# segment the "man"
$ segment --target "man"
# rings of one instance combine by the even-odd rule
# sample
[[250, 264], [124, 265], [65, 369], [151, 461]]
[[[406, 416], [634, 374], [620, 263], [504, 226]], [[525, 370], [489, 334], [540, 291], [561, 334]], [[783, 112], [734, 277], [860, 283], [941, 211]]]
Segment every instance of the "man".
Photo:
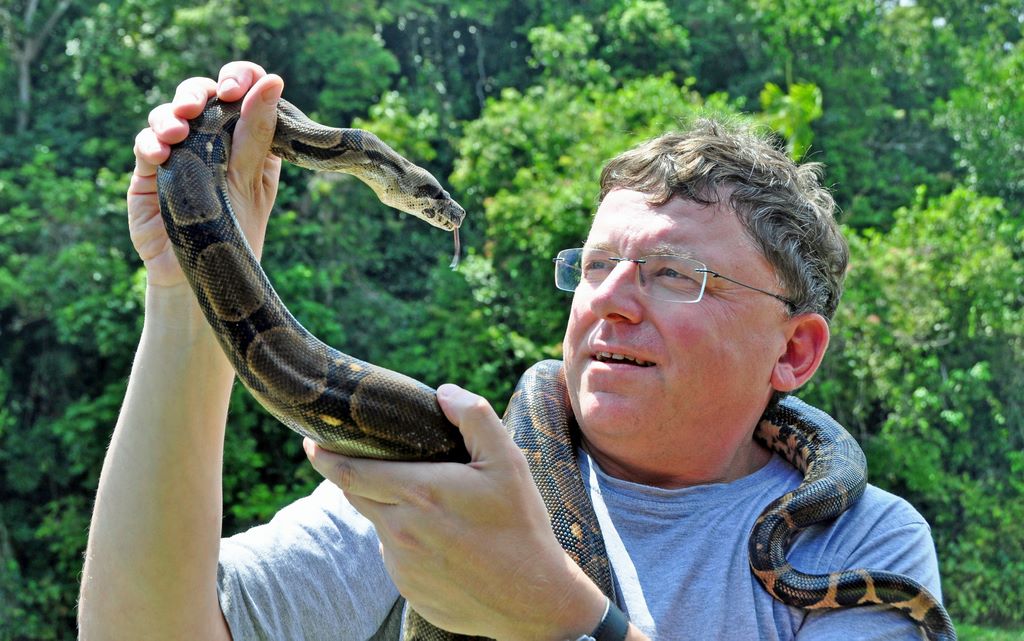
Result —
[[[244, 102], [229, 166], [230, 194], [257, 255], [276, 192], [280, 161], [267, 155], [282, 80], [249, 62], [225, 65], [218, 80], [192, 79], [181, 84], [172, 103], [155, 108], [135, 144], [137, 163], [127, 198], [132, 239], [147, 268], [146, 319], [126, 398], [101, 475], [83, 576], [80, 618], [82, 638], [358, 639], [389, 631], [399, 594], [430, 621], [448, 630], [507, 639], [575, 639], [593, 633], [621, 608], [630, 617], [627, 639], [917, 639], [916, 627], [901, 613], [873, 608], [811, 613], [782, 605], [768, 596], [747, 567], [746, 538], [760, 509], [801, 481], [796, 471], [750, 439], [758, 418], [775, 395], [796, 389], [813, 375], [828, 345], [828, 320], [838, 301], [848, 253], [832, 218], [833, 204], [811, 167], [798, 168], [758, 139], [706, 125], [701, 131], [661, 138], [613, 160], [603, 173], [601, 201], [584, 249], [563, 252], [561, 267], [583, 265], [584, 273], [563, 270], [560, 286], [575, 290], [563, 346], [568, 386], [584, 444], [578, 458], [597, 510], [615, 574], [616, 606], [610, 603], [558, 546], [524, 460], [486, 401], [451, 385], [438, 389], [440, 406], [463, 434], [472, 457], [470, 465], [379, 462], [338, 457], [305, 442], [310, 462], [330, 481], [277, 515], [271, 523], [224, 541], [220, 540], [222, 449], [232, 375], [170, 250], [155, 198], [155, 169], [211, 95]], [[911, 575], [938, 594], [938, 570], [927, 524], [906, 502], [869, 486], [864, 498], [833, 524], [809, 529], [798, 537], [791, 556], [794, 566], [817, 574], [850, 567], [873, 567]]]

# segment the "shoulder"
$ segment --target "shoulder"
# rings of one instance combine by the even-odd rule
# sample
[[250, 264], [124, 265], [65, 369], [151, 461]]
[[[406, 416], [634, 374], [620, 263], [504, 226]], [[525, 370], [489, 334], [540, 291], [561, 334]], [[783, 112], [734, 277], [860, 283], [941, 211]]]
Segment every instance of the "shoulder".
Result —
[[910, 576], [925, 586], [936, 595], [940, 594], [938, 565], [930, 527], [925, 518], [906, 500], [869, 483], [862, 497], [834, 522], [813, 526], [800, 533], [794, 542], [790, 558], [795, 567], [805, 566], [806, 571], [827, 573], [839, 569], [866, 568], [893, 572]]
[[931, 534], [929, 524], [916, 508], [903, 498], [873, 485], [868, 484], [861, 498], [836, 520], [832, 529], [842, 533], [843, 537], [850, 546], [861, 547], [864, 542], [875, 542], [879, 538], [887, 538], [891, 536], [904, 537], [913, 533], [915, 537], [923, 537], [930, 541]]
[[[836, 519], [808, 527], [797, 534], [788, 548], [787, 558], [795, 569], [811, 574], [828, 574], [836, 571], [859, 569], [882, 570], [910, 577], [924, 586], [941, 600], [941, 589], [938, 562], [930, 526], [918, 510], [905, 499], [869, 483], [862, 496]], [[776, 455], [772, 465], [766, 466], [765, 475], [772, 479], [768, 486], [772, 493], [778, 492], [780, 484], [788, 491], [796, 487], [802, 479], [800, 473], [787, 464], [779, 465], [780, 461]]]
[[[851, 569], [882, 570], [909, 577], [921, 584], [941, 602], [941, 587], [938, 563], [929, 525], [922, 515], [907, 501], [882, 489], [869, 485], [861, 499], [833, 523], [808, 528], [796, 539], [789, 557], [794, 567], [818, 574]], [[921, 632], [911, 619], [898, 610], [877, 606], [801, 612], [798, 639], [840, 641], [851, 638], [866, 639], [921, 639]]]

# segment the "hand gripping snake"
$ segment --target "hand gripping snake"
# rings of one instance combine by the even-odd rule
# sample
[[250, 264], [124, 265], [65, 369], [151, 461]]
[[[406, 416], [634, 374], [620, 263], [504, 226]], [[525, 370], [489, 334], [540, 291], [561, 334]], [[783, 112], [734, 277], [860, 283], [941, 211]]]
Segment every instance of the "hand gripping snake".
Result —
[[[212, 100], [190, 126], [189, 136], [175, 147], [157, 174], [162, 217], [182, 269], [220, 343], [243, 384], [271, 414], [287, 426], [330, 450], [351, 456], [424, 461], [468, 461], [468, 455], [459, 432], [443, 416], [432, 389], [408, 377], [353, 358], [317, 340], [289, 312], [275, 292], [237, 224], [226, 187], [231, 138], [239, 116], [239, 104]], [[765, 412], [755, 430], [755, 439], [787, 459], [805, 475], [800, 486], [765, 508], [748, 539], [751, 569], [772, 596], [786, 604], [808, 609], [879, 604], [905, 611], [932, 641], [956, 639], [955, 630], [942, 605], [920, 584], [906, 577], [876, 570], [849, 570], [823, 575], [807, 575], [790, 566], [785, 555], [795, 534], [808, 526], [837, 517], [862, 495], [866, 482], [866, 462], [857, 441], [830, 417], [790, 396]], [[612, 593], [611, 571], [597, 520], [575, 459], [579, 432], [568, 403], [561, 362], [543, 360], [525, 372], [510, 400], [503, 422], [526, 457], [560, 544], [607, 595]], [[328, 128], [312, 121], [291, 104], [281, 99], [271, 152], [302, 167], [350, 173], [367, 183], [385, 203], [448, 231], [456, 231], [466, 213], [429, 173], [406, 160], [372, 134], [361, 130]], [[403, 626], [405, 639], [450, 639], [456, 636], [438, 629], [407, 607]]]

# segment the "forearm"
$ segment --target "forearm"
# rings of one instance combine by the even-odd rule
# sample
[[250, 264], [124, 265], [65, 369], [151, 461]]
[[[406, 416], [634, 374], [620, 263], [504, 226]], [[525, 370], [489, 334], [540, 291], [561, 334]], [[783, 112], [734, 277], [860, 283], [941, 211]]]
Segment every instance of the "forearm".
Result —
[[125, 399], [101, 473], [91, 526], [83, 576], [80, 609], [81, 638], [86, 639], [153, 638], [156, 630], [170, 638], [211, 638], [211, 626], [225, 632], [216, 595], [216, 577], [221, 517], [221, 470], [226, 413], [233, 376], [229, 366], [199, 312], [191, 293], [185, 287], [170, 289], [151, 288], [147, 295], [147, 317]]

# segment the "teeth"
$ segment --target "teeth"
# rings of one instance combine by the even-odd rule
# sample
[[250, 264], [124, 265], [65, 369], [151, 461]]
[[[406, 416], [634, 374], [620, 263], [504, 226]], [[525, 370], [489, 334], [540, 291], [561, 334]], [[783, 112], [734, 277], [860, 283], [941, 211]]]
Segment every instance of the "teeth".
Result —
[[654, 365], [654, 363], [637, 359], [623, 354], [606, 352], [597, 352], [596, 355], [597, 360], [604, 362], [611, 361], [632, 363], [639, 366], [646, 367]]

